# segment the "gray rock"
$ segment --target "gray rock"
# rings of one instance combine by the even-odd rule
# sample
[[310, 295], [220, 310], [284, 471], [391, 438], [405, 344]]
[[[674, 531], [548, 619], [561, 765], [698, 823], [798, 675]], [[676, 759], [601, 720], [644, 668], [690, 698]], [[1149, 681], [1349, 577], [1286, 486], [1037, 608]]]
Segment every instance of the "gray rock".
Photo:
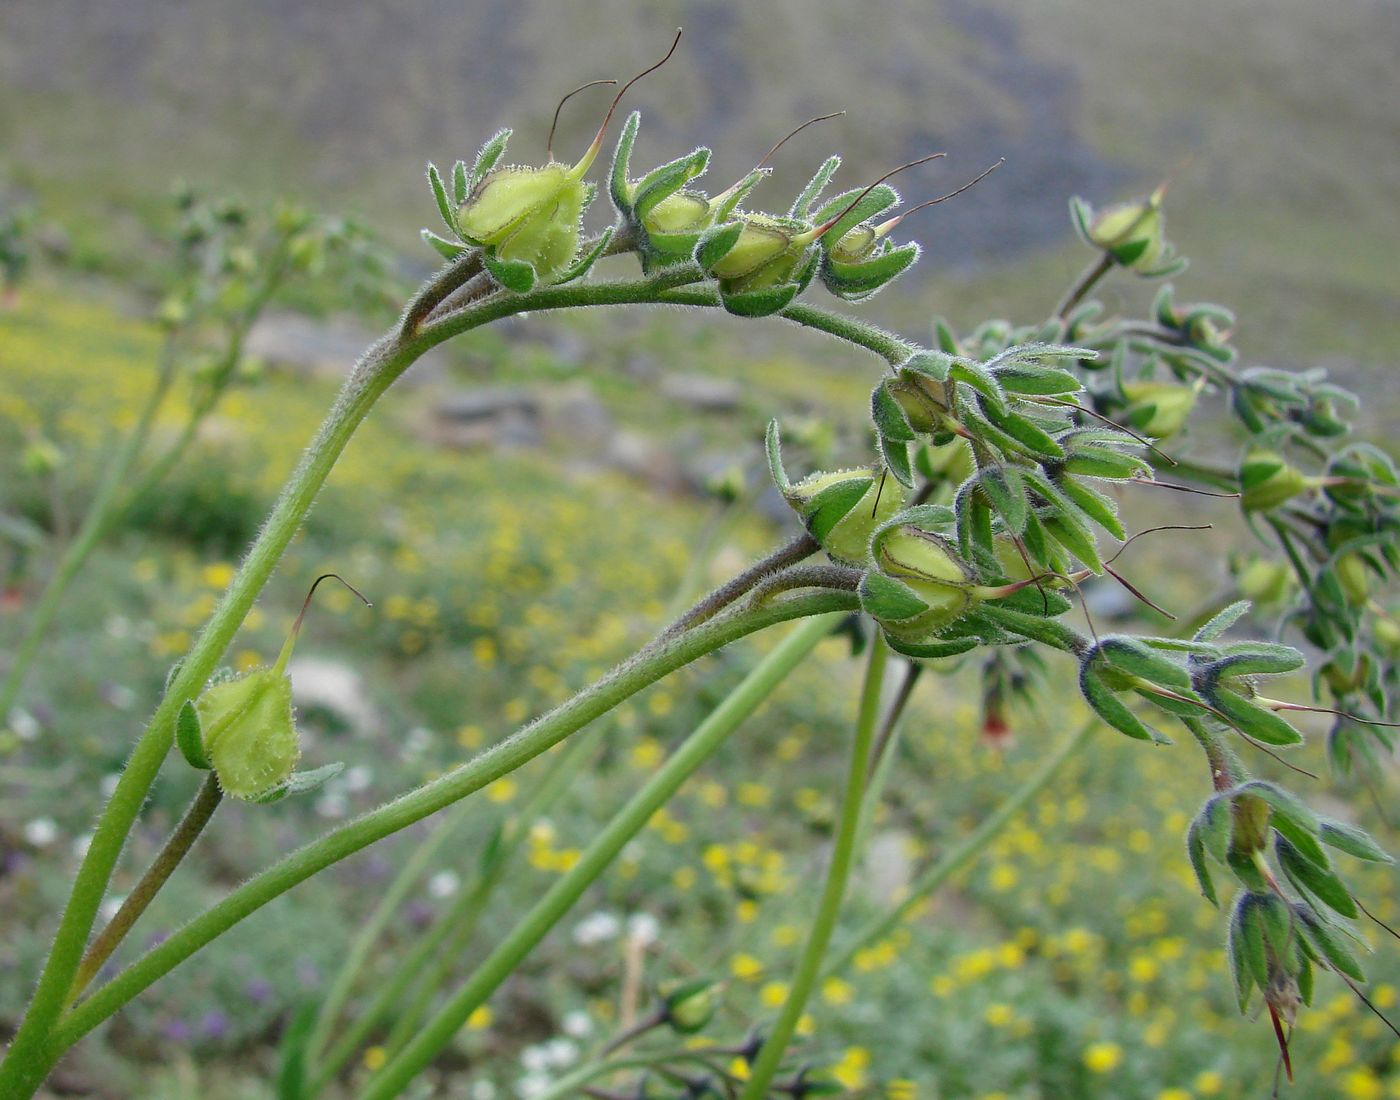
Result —
[[[340, 378], [347, 374], [363, 352], [376, 337], [352, 318], [342, 316], [322, 319], [291, 312], [268, 312], [258, 319], [249, 333], [245, 346], [249, 355], [263, 360], [273, 367], [312, 377]], [[430, 351], [405, 374], [404, 381], [411, 383], [442, 376], [446, 368], [444, 356]]]
[[662, 378], [660, 388], [663, 395], [689, 408], [704, 412], [729, 412], [739, 408], [742, 397], [742, 389], [736, 381], [698, 374], [668, 374]]

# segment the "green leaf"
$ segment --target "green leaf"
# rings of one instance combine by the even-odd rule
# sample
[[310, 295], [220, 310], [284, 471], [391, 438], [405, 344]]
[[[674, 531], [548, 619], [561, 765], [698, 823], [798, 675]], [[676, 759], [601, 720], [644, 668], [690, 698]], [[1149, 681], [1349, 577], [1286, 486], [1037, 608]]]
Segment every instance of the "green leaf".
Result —
[[444, 259], [451, 261], [456, 259], [468, 250], [467, 246], [446, 240], [427, 229], [422, 229], [420, 233], [424, 241], [434, 248]]
[[1177, 691], [1188, 692], [1192, 691], [1191, 676], [1184, 667], [1135, 638], [1126, 636], [1109, 636], [1101, 640], [1093, 656], [1131, 675]]
[[1248, 911], [1245, 907], [1246, 899], [1254, 895], [1243, 894], [1237, 903], [1232, 913], [1228, 931], [1227, 951], [1239, 1009], [1242, 1013], [1246, 1010], [1251, 992], [1255, 984], [1254, 968], [1245, 920]]
[[1057, 396], [1079, 392], [1084, 387], [1078, 377], [1070, 372], [1057, 368], [1019, 364], [996, 371], [995, 377], [1005, 391], [1012, 394], [1042, 396]]
[[978, 476], [978, 481], [994, 509], [1002, 518], [1008, 530], [1018, 535], [1025, 529], [1029, 508], [1022, 479], [1014, 468], [997, 465], [984, 468]]
[[820, 543], [824, 541], [836, 524], [850, 512], [868, 491], [874, 479], [855, 478], [837, 483], [824, 488], [803, 505], [804, 518], [809, 531], [813, 538]]
[[629, 177], [630, 171], [630, 158], [640, 123], [640, 112], [634, 111], [629, 114], [622, 128], [615, 150], [609, 180], [610, 195], [617, 210], [624, 215], [630, 214], [632, 201]]
[[276, 1100], [310, 1100], [313, 1094], [309, 1091], [307, 1058], [310, 1053], [310, 1045], [321, 1006], [313, 1001], [300, 1006], [294, 1013], [281, 1038], [280, 1045], [280, 1066], [276, 1084]]
[[1370, 835], [1358, 827], [1345, 823], [1329, 819], [1321, 819], [1319, 835], [1322, 842], [1353, 857], [1372, 862], [1394, 863], [1394, 859], [1378, 845]]
[[1253, 739], [1269, 745], [1280, 746], [1298, 744], [1304, 741], [1300, 733], [1276, 714], [1257, 705], [1222, 685], [1218, 685], [1215, 691], [1207, 694], [1207, 700], [1242, 733]]
[[453, 189], [455, 204], [459, 206], [466, 202], [469, 195], [469, 189], [466, 165], [461, 159], [454, 164], [453, 175]]
[[822, 259], [821, 275], [823, 283], [830, 292], [846, 301], [857, 302], [864, 301], [893, 281], [918, 260], [921, 250], [917, 243], [912, 242], [890, 249], [859, 263], [842, 262], [827, 254]]
[[1067, 475], [1059, 479], [1058, 486], [1065, 495], [1070, 500], [1113, 537], [1121, 541], [1125, 538], [1126, 533], [1118, 517], [1116, 501]]
[[770, 471], [774, 481], [779, 490], [786, 494], [790, 488], [790, 483], [782, 463], [780, 449], [780, 434], [777, 419], [771, 419], [768, 424], [765, 435], [765, 447]]
[[187, 762], [193, 767], [203, 770], [207, 770], [213, 767], [205, 752], [202, 729], [198, 713], [192, 700], [186, 700], [178, 713], [175, 724], [175, 737], [177, 745]]
[[1113, 728], [1135, 739], [1151, 742], [1159, 742], [1162, 738], [1136, 716], [1103, 681], [1091, 660], [1081, 661], [1079, 681], [1082, 694], [1096, 714]]
[[1303, 654], [1295, 648], [1279, 644], [1251, 641], [1224, 647], [1222, 658], [1214, 664], [1220, 675], [1232, 676], [1278, 674], [1290, 672], [1302, 667], [1305, 662]]
[[899, 483], [909, 490], [915, 486], [909, 455], [909, 443], [892, 440], [882, 435], [877, 438], [881, 456], [886, 467]]
[[1023, 470], [1022, 474], [1028, 486], [1044, 500], [1054, 513], [1039, 517], [1047, 533], [1085, 565], [1096, 572], [1101, 572], [1103, 567], [1098, 551], [1097, 541], [1077, 505], [1071, 501], [1047, 478], [1038, 470]]
[[841, 157], [833, 155], [826, 160], [799, 194], [789, 212], [789, 216], [795, 219], [806, 220], [811, 206], [828, 184], [841, 163]]
[[1294, 909], [1298, 917], [1298, 927], [1306, 944], [1310, 946], [1320, 958], [1341, 973], [1357, 981], [1365, 982], [1364, 970], [1346, 943], [1339, 929], [1305, 906], [1300, 906]]
[[536, 277], [535, 268], [527, 261], [500, 260], [493, 255], [491, 249], [483, 250], [482, 258], [485, 266], [495, 281], [504, 288], [515, 293], [526, 293], [534, 288]]
[[635, 217], [642, 219], [661, 201], [673, 194], [690, 181], [704, 173], [709, 161], [711, 151], [707, 148], [702, 147], [685, 156], [678, 158], [649, 172], [636, 186], [634, 194]]
[[910, 658], [921, 659], [943, 659], [964, 654], [978, 647], [981, 643], [975, 638], [950, 639], [932, 642], [916, 643], [904, 642], [887, 636], [886, 641], [892, 650]]
[[726, 311], [735, 316], [750, 318], [757, 318], [770, 316], [783, 310], [795, 299], [801, 288], [795, 282], [762, 289], [729, 293], [721, 292], [721, 300]]
[[1205, 642], [1212, 641], [1223, 634], [1250, 610], [1251, 604], [1249, 600], [1242, 600], [1231, 604], [1218, 613], [1196, 632], [1195, 640]]
[[1217, 862], [1226, 863], [1233, 831], [1232, 801], [1224, 795], [1217, 794], [1207, 800], [1196, 820], [1200, 826], [1202, 840], [1206, 850]]
[[470, 176], [470, 188], [474, 190], [495, 165], [503, 153], [512, 132], [509, 128], [499, 131], [482, 146], [473, 165]]
[[980, 613], [1011, 632], [1031, 640], [1068, 652], [1073, 652], [1081, 639], [1074, 630], [1057, 621], [1035, 614], [1029, 614], [1002, 606], [999, 601], [982, 605]]
[[1038, 457], [1058, 460], [1064, 457], [1064, 450], [1054, 438], [1027, 418], [1014, 412], [1000, 410], [984, 403], [983, 412], [991, 423]]
[[1275, 838], [1275, 852], [1282, 870], [1292, 885], [1302, 893], [1314, 896], [1342, 916], [1354, 919], [1359, 917], [1360, 913], [1355, 901], [1343, 882], [1335, 873], [1305, 857], [1286, 837], [1280, 835]]
[[460, 236], [460, 232], [454, 208], [450, 201], [442, 179], [436, 166], [430, 162], [427, 173], [440, 214], [447, 227]]
[[858, 590], [862, 608], [876, 620], [896, 622], [912, 618], [927, 611], [929, 605], [903, 582], [871, 570], [862, 577]]
[[873, 390], [871, 398], [871, 411], [872, 419], [879, 435], [888, 439], [901, 442], [913, 441], [916, 436], [903, 409], [888, 389], [890, 379], [886, 378]]
[[1067, 473], [1112, 480], [1129, 480], [1139, 475], [1151, 476], [1152, 470], [1149, 464], [1140, 458], [1103, 447], [1087, 446], [1070, 451], [1061, 468]]
[[[840, 214], [840, 218], [823, 238], [833, 242], [861, 223], [870, 220], [896, 204], [900, 200], [897, 192], [885, 183], [869, 189], [854, 189], [836, 196], [825, 204], [811, 219], [819, 227]], [[849, 211], [842, 213], [849, 206]]]
[[735, 245], [744, 227], [742, 222], [735, 221], [713, 227], [702, 234], [696, 247], [695, 261], [703, 270], [708, 271], [726, 255]]
[[561, 285], [585, 276], [603, 253], [612, 239], [614, 228], [610, 226], [605, 230], [592, 248], [556, 278], [554, 285]]
[[1202, 894], [1212, 905], [1219, 907], [1219, 902], [1205, 856], [1206, 851], [1199, 818], [1190, 825], [1187, 835], [1187, 848], [1188, 858]]
[[[1005, 394], [997, 378], [981, 364], [973, 360], [959, 357], [952, 360], [948, 368], [948, 376], [969, 386], [983, 396], [986, 400], [984, 408], [1003, 414], [1006, 409]], [[1000, 421], [993, 421], [1000, 425]]]

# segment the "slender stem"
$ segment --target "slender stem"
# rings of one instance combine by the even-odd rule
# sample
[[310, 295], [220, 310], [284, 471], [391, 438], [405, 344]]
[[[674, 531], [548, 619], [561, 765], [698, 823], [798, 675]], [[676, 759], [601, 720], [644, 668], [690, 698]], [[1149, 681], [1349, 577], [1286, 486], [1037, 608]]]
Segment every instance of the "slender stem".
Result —
[[[51, 1032], [48, 1045], [37, 1047], [52, 1059], [150, 985], [228, 929], [307, 878], [379, 840], [471, 794], [527, 762], [632, 695], [671, 672], [750, 633], [796, 618], [855, 609], [859, 602], [849, 593], [823, 592], [792, 597], [754, 610], [729, 613], [618, 667], [612, 673], [489, 750], [431, 782], [323, 836], [254, 877], [172, 935], [78, 1005]], [[37, 1067], [21, 1080], [41, 1079], [44, 1067]]]
[[410, 338], [415, 335], [423, 320], [449, 296], [482, 271], [483, 264], [481, 251], [475, 248], [447, 264], [416, 293], [405, 308], [400, 320], [398, 330], [401, 337]]
[[154, 420], [170, 389], [176, 373], [175, 339], [167, 335], [160, 354], [156, 381], [134, 425], [107, 466], [96, 494], [86, 512], [75, 538], [69, 543], [38, 601], [27, 631], [16, 650], [0, 690], [0, 721], [10, 712], [53, 622], [63, 598], [92, 551], [106, 533], [117, 510], [114, 506], [122, 485], [134, 466], [149, 435]]
[[348, 1001], [355, 982], [380, 936], [440, 847], [462, 824], [466, 816], [474, 807], [464, 803], [443, 819], [428, 837], [420, 843], [398, 873], [351, 945], [342, 964], [319, 1007], [317, 1020], [306, 1047], [307, 1063], [313, 1065], [318, 1062], [343, 1009]]
[[1076, 280], [1067, 291], [1055, 309], [1053, 316], [1060, 321], [1066, 320], [1071, 312], [1112, 268], [1116, 262], [1110, 252], [1103, 252], [1097, 261], [1090, 265]]
[[1038, 766], [997, 809], [910, 885], [907, 896], [898, 905], [866, 922], [842, 944], [839, 951], [823, 968], [822, 977], [828, 977], [845, 971], [861, 951], [884, 938], [905, 921], [917, 906], [977, 857], [1015, 816], [1054, 779], [1068, 760], [1082, 749], [1101, 724], [1094, 718], [1066, 738], [1045, 757]]
[[872, 639], [836, 839], [823, 891], [792, 981], [788, 997], [755, 1060], [739, 1100], [760, 1100], [768, 1094], [769, 1087], [783, 1060], [818, 977], [822, 958], [831, 940], [852, 867], [861, 806], [866, 787], [868, 768], [889, 650], [879, 633]]
[[751, 590], [764, 579], [784, 568], [806, 559], [819, 550], [821, 546], [808, 534], [804, 532], [792, 540], [701, 599], [663, 631], [661, 637], [674, 636], [695, 625], [707, 620]]
[[778, 315], [803, 326], [835, 336], [846, 342], [866, 349], [886, 360], [890, 366], [896, 367], [908, 359], [916, 348], [901, 338], [878, 327], [848, 316], [801, 303], [795, 303], [780, 311]]
[[76, 1000], [124, 938], [189, 851], [213, 816], [223, 796], [216, 775], [211, 770], [176, 828], [111, 920], [92, 942], [83, 957], [68, 995], [69, 1003]]
[[794, 566], [766, 577], [754, 587], [746, 601], [746, 606], [756, 606], [778, 594], [800, 588], [816, 587], [855, 592], [863, 575], [860, 570], [846, 566], [830, 565], [811, 565], [807, 566]]
[[362, 1095], [364, 1100], [389, 1100], [400, 1092], [455, 1035], [472, 1011], [479, 1007], [565, 914], [624, 847], [693, 774], [839, 621], [840, 615], [826, 613], [803, 624], [767, 655], [700, 725], [637, 794], [633, 796], [586, 849], [575, 866], [558, 880], [516, 925], [465, 984], [419, 1032], [417, 1036], [373, 1078]]
[[895, 696], [891, 701], [872, 748], [870, 766], [872, 773], [877, 773], [887, 757], [896, 732], [923, 668], [919, 661], [906, 661], [905, 673]]

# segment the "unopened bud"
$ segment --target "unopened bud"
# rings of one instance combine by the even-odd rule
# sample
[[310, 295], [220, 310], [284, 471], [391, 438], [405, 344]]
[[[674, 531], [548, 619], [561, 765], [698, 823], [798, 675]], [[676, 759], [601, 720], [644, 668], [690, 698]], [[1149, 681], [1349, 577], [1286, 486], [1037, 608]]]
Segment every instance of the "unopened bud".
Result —
[[1098, 212], [1088, 224], [1088, 235], [1091, 242], [1112, 256], [1117, 263], [1132, 270], [1151, 271], [1162, 258], [1166, 248], [1164, 235], [1165, 221], [1161, 206], [1161, 189], [1140, 200], [1111, 205]]
[[1267, 511], [1284, 504], [1310, 487], [1310, 479], [1300, 471], [1288, 464], [1284, 458], [1276, 452], [1256, 447], [1247, 454], [1240, 468], [1241, 504], [1246, 512]]
[[665, 984], [659, 991], [663, 999], [664, 1021], [676, 1032], [686, 1035], [697, 1033], [705, 1028], [713, 1018], [718, 1006], [721, 987], [711, 979], [695, 979]]
[[1123, 383], [1122, 390], [1129, 403], [1123, 416], [1127, 424], [1149, 437], [1161, 440], [1177, 434], [1185, 425], [1196, 404], [1199, 388], [1171, 382], [1144, 380]]

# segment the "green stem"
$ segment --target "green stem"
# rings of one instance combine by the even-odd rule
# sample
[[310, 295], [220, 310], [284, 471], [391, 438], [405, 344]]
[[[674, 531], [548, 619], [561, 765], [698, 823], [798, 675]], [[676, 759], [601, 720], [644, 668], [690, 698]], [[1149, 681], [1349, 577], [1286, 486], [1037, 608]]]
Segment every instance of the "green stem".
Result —
[[1104, 251], [1093, 264], [1086, 268], [1067, 291], [1055, 309], [1053, 317], [1062, 321], [1066, 320], [1074, 309], [1097, 284], [1113, 267], [1116, 262], [1111, 253]]
[[840, 614], [824, 614], [803, 624], [760, 662], [625, 805], [586, 849], [575, 866], [555, 883], [478, 968], [475, 973], [418, 1034], [415, 1039], [371, 1080], [362, 1100], [386, 1100], [397, 1095], [453, 1037], [466, 1020], [516, 968], [662, 806], [671, 799], [685, 780], [694, 773], [838, 622]]
[[394, 879], [347, 952], [344, 961], [328, 989], [318, 1010], [318, 1017], [306, 1047], [307, 1064], [317, 1064], [330, 1038], [330, 1034], [350, 997], [355, 982], [380, 936], [443, 843], [461, 826], [472, 806], [465, 803], [449, 814], [415, 850]]
[[221, 801], [222, 793], [217, 777], [210, 772], [181, 820], [149, 867], [125, 899], [112, 919], [93, 941], [82, 958], [67, 999], [69, 1003], [76, 999], [119, 945], [190, 850], [213, 816]]
[[1093, 719], [1060, 743], [996, 810], [980, 822], [976, 828], [910, 885], [907, 895], [900, 904], [866, 922], [842, 945], [840, 951], [822, 970], [822, 977], [828, 977], [845, 971], [859, 952], [889, 935], [928, 897], [976, 858], [1015, 816], [1053, 780], [1068, 760], [1082, 748], [1101, 724]]
[[831, 939], [853, 865], [861, 806], [866, 788], [868, 772], [889, 649], [879, 633], [872, 639], [836, 839], [823, 891], [786, 1000], [751, 1069], [739, 1100], [762, 1100], [782, 1062], [816, 982], [823, 957]]
[[[184, 960], [255, 911], [312, 875], [478, 790], [527, 762], [640, 690], [698, 658], [751, 633], [782, 622], [828, 612], [854, 610], [859, 601], [845, 592], [823, 592], [792, 597], [757, 609], [724, 615], [671, 641], [648, 648], [593, 685], [487, 751], [429, 783], [321, 837], [254, 877], [182, 928], [74, 1008], [50, 1034], [48, 1044], [36, 1048], [52, 1059]], [[19, 1080], [42, 1079], [42, 1066]]]
[[156, 382], [134, 425], [109, 464], [75, 537], [69, 544], [39, 599], [27, 631], [17, 648], [0, 690], [0, 721], [11, 710], [68, 589], [95, 547], [106, 533], [117, 510], [115, 504], [119, 490], [134, 466], [175, 376], [174, 338], [168, 335], [161, 350]]
[[878, 327], [845, 315], [796, 302], [781, 311], [777, 315], [803, 326], [837, 337], [850, 344], [864, 348], [883, 358], [892, 367], [898, 367], [917, 349], [901, 338]]

